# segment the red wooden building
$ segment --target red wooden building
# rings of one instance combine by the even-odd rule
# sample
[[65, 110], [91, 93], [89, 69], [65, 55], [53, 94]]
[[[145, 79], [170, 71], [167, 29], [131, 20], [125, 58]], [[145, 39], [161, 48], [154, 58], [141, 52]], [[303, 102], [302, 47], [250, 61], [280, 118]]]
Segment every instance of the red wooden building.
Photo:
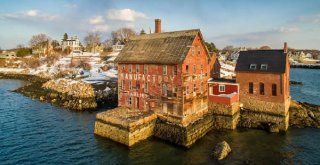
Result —
[[207, 110], [207, 82], [210, 70], [209, 65], [211, 58], [205, 46], [202, 35], [199, 29], [170, 32], [161, 32], [161, 21], [156, 18], [155, 33], [151, 34], [142, 34], [131, 38], [115, 60], [118, 64], [118, 82], [119, 86], [118, 91], [118, 102], [119, 106], [124, 106], [145, 111], [153, 110], [158, 116], [170, 121], [184, 125], [202, 116]]

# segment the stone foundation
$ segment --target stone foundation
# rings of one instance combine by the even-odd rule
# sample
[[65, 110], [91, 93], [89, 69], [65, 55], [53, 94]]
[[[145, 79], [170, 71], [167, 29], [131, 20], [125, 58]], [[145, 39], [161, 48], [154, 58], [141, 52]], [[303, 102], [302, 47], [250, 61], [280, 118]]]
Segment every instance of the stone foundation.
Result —
[[240, 109], [239, 102], [235, 102], [232, 104], [224, 104], [209, 102], [208, 105], [208, 111], [211, 115], [212, 113], [213, 121], [213, 128], [216, 129], [236, 129], [237, 124], [238, 124], [240, 117]]
[[150, 112], [144, 112], [132, 110], [128, 110], [127, 108], [122, 107], [118, 107], [118, 108], [97, 114], [96, 119], [94, 131], [95, 134], [105, 137], [125, 145], [130, 146], [153, 135], [154, 127], [155, 127], [156, 115]]
[[259, 112], [254, 112], [250, 110], [241, 110], [241, 118], [238, 126], [240, 127], [249, 128], [264, 128], [264, 125], [268, 123], [274, 124], [278, 127], [280, 131], [285, 131], [288, 129], [289, 123], [289, 112], [286, 113], [288, 114], [284, 116], [265, 113]]
[[289, 114], [290, 98], [287, 99], [284, 103], [280, 103], [261, 101], [253, 99], [243, 99], [242, 97], [241, 102], [242, 104], [241, 117], [239, 125], [240, 127], [253, 128], [259, 128], [263, 127], [263, 125], [267, 124], [271, 124], [276, 125], [279, 129], [281, 131], [285, 131], [288, 129], [289, 123]]
[[204, 117], [185, 127], [180, 125], [172, 124], [174, 123], [167, 122], [158, 118], [156, 124], [155, 130], [154, 132], [154, 136], [172, 143], [186, 147], [189, 147], [202, 137], [213, 128], [213, 120], [212, 116], [207, 115], [209, 116], [204, 116]]

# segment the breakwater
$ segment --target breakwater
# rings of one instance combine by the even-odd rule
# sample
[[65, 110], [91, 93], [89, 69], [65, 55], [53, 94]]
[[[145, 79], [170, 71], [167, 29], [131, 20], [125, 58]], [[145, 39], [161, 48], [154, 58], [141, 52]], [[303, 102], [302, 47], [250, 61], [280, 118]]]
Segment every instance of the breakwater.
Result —
[[293, 68], [299, 68], [314, 69], [320, 69], [320, 64], [290, 64], [290, 67]]

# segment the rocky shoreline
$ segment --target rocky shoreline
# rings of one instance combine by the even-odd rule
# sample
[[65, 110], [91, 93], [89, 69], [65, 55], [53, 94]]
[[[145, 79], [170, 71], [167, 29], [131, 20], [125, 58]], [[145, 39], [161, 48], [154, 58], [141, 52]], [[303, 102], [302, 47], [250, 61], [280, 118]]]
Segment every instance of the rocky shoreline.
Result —
[[316, 105], [304, 102], [300, 102], [292, 100], [291, 103], [289, 110], [290, 118], [289, 122], [290, 126], [290, 127], [297, 128], [320, 128], [320, 105]]
[[20, 93], [33, 99], [38, 99], [41, 101], [47, 102], [55, 105], [63, 107], [67, 109], [83, 111], [84, 110], [94, 110], [98, 107], [115, 107], [117, 104], [117, 99], [116, 90], [112, 89], [107, 93], [99, 92], [95, 92], [93, 87], [91, 85], [82, 83], [75, 83], [67, 84], [66, 82], [62, 81], [51, 80], [37, 76], [33, 75], [21, 74], [16, 74], [0, 73], [0, 78], [5, 79], [17, 79], [26, 81], [31, 83], [30, 84], [19, 88], [13, 91]]

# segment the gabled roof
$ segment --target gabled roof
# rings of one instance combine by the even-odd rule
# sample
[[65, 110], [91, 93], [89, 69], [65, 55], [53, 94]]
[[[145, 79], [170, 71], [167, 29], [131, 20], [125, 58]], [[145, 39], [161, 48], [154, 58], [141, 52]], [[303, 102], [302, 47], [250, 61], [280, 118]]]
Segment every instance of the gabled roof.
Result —
[[[246, 51], [241, 51], [236, 65], [235, 71], [238, 72], [257, 72], [276, 73], [283, 73], [285, 72], [286, 64], [286, 55], [283, 50], [250, 50]], [[261, 65], [263, 64], [267, 64], [267, 69], [265, 70], [261, 70]], [[256, 69], [250, 69], [250, 64], [256, 64]]]
[[193, 29], [191, 30], [179, 31], [147, 34], [131, 37], [129, 41], [127, 42], [125, 46], [119, 54], [115, 61], [119, 63], [138, 63], [161, 64], [176, 64], [183, 63], [194, 40], [199, 32], [201, 36], [200, 29]]

